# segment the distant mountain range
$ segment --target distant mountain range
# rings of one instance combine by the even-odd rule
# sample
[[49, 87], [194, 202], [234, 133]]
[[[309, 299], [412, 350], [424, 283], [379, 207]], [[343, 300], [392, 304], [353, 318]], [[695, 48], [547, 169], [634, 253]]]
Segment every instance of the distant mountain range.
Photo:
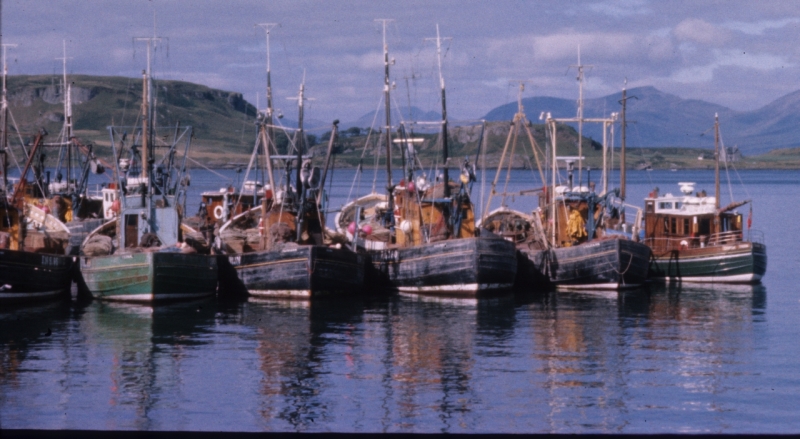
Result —
[[[743, 155], [756, 155], [778, 148], [800, 147], [800, 91], [788, 94], [757, 110], [742, 112], [701, 100], [685, 99], [657, 90], [653, 86], [629, 89], [628, 122], [628, 145], [632, 147], [685, 147], [712, 148], [714, 113], [719, 113], [722, 138], [726, 146], [738, 146]], [[159, 105], [159, 125], [174, 126], [178, 121], [183, 125], [191, 124], [195, 129], [195, 137], [198, 149], [223, 161], [227, 154], [249, 154], [255, 137], [254, 108], [240, 93], [217, 90], [201, 85], [178, 81], [157, 81], [156, 86]], [[75, 75], [71, 77], [75, 127], [78, 136], [108, 147], [105, 127], [110, 124], [135, 124], [141, 100], [140, 78], [133, 78]], [[63, 94], [57, 75], [9, 76], [9, 103], [22, 132], [33, 133], [43, 126], [54, 135], [60, 130], [64, 116], [61, 101]], [[576, 100], [549, 97], [523, 98], [523, 104], [529, 119], [537, 124], [541, 112], [549, 112], [555, 117], [568, 118], [576, 115]], [[584, 117], [601, 117], [620, 110], [620, 93], [585, 101]], [[406, 106], [392, 113], [393, 120], [438, 121], [441, 113]], [[364, 114], [358, 120], [340, 123], [340, 129], [355, 127], [383, 126], [384, 115], [381, 109]], [[492, 109], [483, 118], [490, 121], [510, 121], [517, 109], [517, 103], [513, 102]], [[330, 121], [307, 119], [305, 125], [307, 132], [318, 136], [330, 130]], [[584, 135], [598, 142], [603, 137], [598, 124], [585, 124]], [[281, 122], [285, 127], [296, 127], [296, 115], [288, 111]]]
[[[721, 136], [725, 146], [738, 146], [744, 155], [760, 154], [776, 148], [787, 148], [800, 146], [800, 91], [788, 94], [754, 111], [739, 112], [723, 106], [695, 99], [686, 99], [649, 87], [640, 87], [628, 90], [628, 106], [627, 110], [628, 130], [627, 135], [628, 145], [632, 147], [688, 147], [711, 148], [714, 142], [713, 129], [715, 113], [719, 115]], [[560, 118], [576, 117], [577, 108], [576, 100], [547, 97], [531, 97], [522, 100], [528, 119], [537, 124], [541, 112], [550, 112], [553, 117]], [[584, 118], [599, 118], [621, 110], [619, 102], [622, 93], [584, 100]], [[491, 121], [511, 120], [517, 109], [517, 103], [513, 102], [494, 108], [483, 117]], [[584, 124], [584, 135], [598, 141], [602, 139], [602, 131], [599, 124]], [[620, 139], [617, 129], [617, 145]]]

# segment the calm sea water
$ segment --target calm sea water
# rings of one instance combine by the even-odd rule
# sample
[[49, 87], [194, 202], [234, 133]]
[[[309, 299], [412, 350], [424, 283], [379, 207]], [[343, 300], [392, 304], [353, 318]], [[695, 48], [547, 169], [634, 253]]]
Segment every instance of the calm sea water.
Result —
[[[445, 300], [408, 296], [313, 303], [276, 301], [224, 301], [213, 299], [151, 307], [70, 301], [0, 309], [0, 428], [197, 430], [238, 431], [655, 433], [673, 432], [750, 433], [756, 432], [799, 433], [800, 427], [800, 254], [795, 227], [800, 211], [796, 200], [800, 185], [797, 171], [746, 171], [732, 174], [734, 197], [754, 199], [753, 228], [763, 231], [769, 259], [767, 275], [759, 286], [652, 286], [623, 293], [581, 293], [509, 294], [486, 300]], [[635, 205], [656, 185], [664, 192], [678, 193], [677, 181], [693, 181], [713, 193], [712, 171], [629, 172], [628, 199]], [[218, 189], [221, 181], [208, 171], [194, 171], [188, 211], [195, 211], [201, 190]], [[334, 207], [346, 199], [354, 180], [354, 171], [336, 170], [331, 202]], [[531, 171], [514, 171], [512, 191], [535, 184]], [[536, 202], [515, 196], [513, 205], [526, 209]], [[373, 185], [371, 171], [361, 179], [361, 192]], [[238, 174], [224, 171], [235, 183]], [[378, 175], [378, 190], [386, 179]]]

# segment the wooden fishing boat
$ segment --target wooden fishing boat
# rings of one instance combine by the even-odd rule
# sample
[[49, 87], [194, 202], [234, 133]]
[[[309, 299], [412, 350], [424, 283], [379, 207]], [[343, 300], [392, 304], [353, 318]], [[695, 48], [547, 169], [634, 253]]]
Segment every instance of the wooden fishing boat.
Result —
[[[473, 167], [465, 160], [459, 182], [450, 182], [448, 166], [444, 166], [441, 181], [429, 185], [424, 175], [414, 178], [414, 159], [408, 156], [403, 169], [405, 178], [395, 185], [392, 180], [390, 96], [389, 68], [390, 63], [384, 34], [384, 54], [385, 74], [384, 95], [386, 122], [385, 138], [388, 194], [382, 198], [373, 194], [358, 199], [350, 206], [356, 211], [342, 210], [354, 220], [347, 227], [354, 246], [369, 255], [372, 270], [368, 275], [371, 284], [409, 293], [474, 296], [511, 289], [517, 270], [516, 251], [513, 244], [488, 231], [476, 228], [470, 189], [475, 177]], [[448, 132], [445, 89], [440, 67], [440, 76], [442, 111], [442, 163], [448, 163]], [[410, 155], [414, 155], [414, 147], [405, 134], [405, 129], [401, 126], [401, 148]], [[441, 60], [441, 42], [437, 27], [437, 53]]]
[[59, 219], [52, 215], [47, 207], [40, 208], [27, 202], [26, 194], [32, 193], [34, 189], [26, 179], [28, 173], [34, 163], [41, 163], [40, 153], [45, 131], [39, 131], [18, 181], [12, 188], [8, 175], [8, 127], [9, 113], [7, 99], [5, 59], [4, 59], [2, 87], [0, 147], [0, 170], [2, 177], [0, 188], [0, 303], [43, 300], [58, 297], [69, 297], [73, 270], [73, 258], [66, 254], [69, 238], [69, 230]]
[[57, 218], [34, 206], [27, 205], [19, 209], [19, 203], [10, 202], [1, 192], [0, 207], [0, 303], [28, 301], [62, 297], [69, 297], [73, 274], [73, 257], [64, 253], [68, 242], [69, 231]]
[[[186, 160], [192, 137], [192, 127], [172, 128], [175, 137], [168, 143], [157, 146], [165, 152], [160, 159], [155, 156], [157, 138], [153, 121], [150, 65], [143, 75], [142, 127], [108, 127], [115, 157], [122, 157], [128, 132], [133, 133], [134, 140], [128, 145], [129, 157], [119, 159], [116, 164], [118, 204], [113, 205], [116, 218], [92, 232], [81, 247], [79, 288], [96, 299], [138, 302], [152, 302], [164, 300], [186, 299], [214, 295], [217, 288], [218, 271], [216, 256], [198, 253], [197, 248], [181, 226], [182, 207], [186, 196]], [[178, 165], [179, 145], [183, 146], [182, 162]], [[148, 52], [154, 40], [148, 39]], [[117, 151], [118, 144], [123, 151]]]
[[[271, 78], [268, 60], [267, 79], [268, 109], [259, 121], [258, 135], [247, 173], [262, 160], [269, 182], [253, 183], [265, 189], [259, 194], [260, 205], [235, 216], [219, 229], [215, 249], [219, 253], [220, 277], [220, 291], [226, 294], [241, 292], [257, 297], [312, 299], [327, 296], [343, 296], [361, 293], [364, 283], [366, 257], [342, 246], [326, 228], [322, 205], [324, 200], [324, 184], [338, 128], [338, 120], [334, 121], [323, 170], [312, 165], [310, 156], [304, 155], [306, 138], [303, 128], [304, 108], [304, 83], [300, 87], [298, 99], [299, 119], [293, 142], [297, 155], [272, 155], [273, 141]], [[283, 184], [276, 187], [272, 161], [285, 165]]]
[[[603, 168], [601, 193], [595, 192], [595, 184], [590, 182], [587, 186], [573, 184], [574, 162], [581, 163], [582, 157], [557, 157], [557, 122], [583, 122], [582, 109], [579, 104], [578, 119], [556, 119], [547, 115], [548, 134], [551, 140], [551, 156], [550, 184], [541, 188], [522, 191], [517, 195], [538, 195], [538, 208], [529, 215], [509, 208], [505, 205], [508, 194], [504, 192], [500, 209], [489, 212], [496, 185], [503, 166], [503, 159], [499, 165], [485, 211], [489, 213], [480, 221], [482, 226], [514, 242], [520, 253], [516, 286], [523, 289], [534, 290], [552, 287], [563, 290], [582, 289], [609, 289], [614, 290], [639, 286], [646, 281], [651, 249], [637, 241], [636, 225], [642, 219], [638, 215], [632, 226], [625, 224], [621, 189], [608, 190], [608, 167]], [[517, 111], [504, 148], [503, 157], [524, 128], [536, 158], [542, 182], [546, 181], [539, 159], [538, 148], [529, 127], [521, 102], [522, 83]], [[556, 183], [559, 162], [566, 164], [568, 176], [566, 185]], [[603, 150], [607, 151], [605, 129], [614, 122], [614, 118], [589, 121], [604, 123]], [[622, 187], [624, 192], [624, 173]]]
[[694, 193], [694, 182], [678, 183], [682, 194], [675, 196], [669, 193], [660, 196], [658, 189], [651, 192], [645, 199], [645, 243], [652, 249], [653, 257], [650, 267], [650, 278], [656, 281], [722, 283], [758, 283], [766, 272], [767, 256], [762, 234], [751, 230], [752, 215], [747, 218], [747, 234], [743, 217], [736, 209], [750, 203], [750, 200], [739, 201], [720, 208], [719, 175], [719, 121], [715, 116], [715, 196], [707, 196], [705, 191]]

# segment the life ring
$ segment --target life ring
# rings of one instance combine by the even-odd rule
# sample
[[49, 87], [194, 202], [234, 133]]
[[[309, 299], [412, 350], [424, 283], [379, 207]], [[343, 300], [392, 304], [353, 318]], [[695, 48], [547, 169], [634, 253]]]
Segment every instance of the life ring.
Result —
[[222, 219], [224, 211], [222, 206], [220, 205], [219, 205], [215, 207], [213, 211], [214, 217], [216, 219]]
[[688, 247], [688, 242], [685, 240], [681, 240], [680, 243], [680, 248], [683, 249], [687, 249]]

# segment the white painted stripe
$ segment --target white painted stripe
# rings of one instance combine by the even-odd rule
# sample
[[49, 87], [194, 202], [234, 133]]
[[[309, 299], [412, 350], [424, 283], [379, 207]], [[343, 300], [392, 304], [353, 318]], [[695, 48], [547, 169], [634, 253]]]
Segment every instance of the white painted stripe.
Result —
[[742, 274], [726, 276], [694, 276], [672, 277], [650, 277], [654, 281], [674, 282], [719, 283], [733, 283], [756, 282], [761, 280], [762, 276], [752, 273], [745, 274]]
[[215, 294], [214, 292], [204, 292], [202, 293], [185, 293], [159, 294], [155, 295], [151, 293], [139, 294], [127, 294], [113, 295], [93, 294], [94, 298], [108, 301], [131, 302], [142, 302], [158, 300], [177, 299], [185, 299], [205, 297]]
[[503, 284], [483, 284], [471, 283], [469, 284], [456, 284], [432, 286], [418, 286], [420, 287], [408, 286], [398, 287], [398, 290], [402, 292], [412, 293], [429, 292], [475, 292], [487, 290], [502, 289], [507, 289], [512, 287], [513, 283]]
[[609, 282], [607, 283], [583, 284], [567, 284], [569, 285], [560, 284], [556, 285], [556, 289], [560, 291], [589, 290], [618, 290], [634, 288], [641, 286], [643, 284], [620, 284], [616, 282]]
[[51, 290], [53, 291], [37, 292], [0, 292], [0, 299], [28, 298], [35, 298], [55, 296], [60, 294], [64, 294], [66, 290]]
[[267, 297], [286, 297], [311, 298], [311, 290], [248, 290], [249, 294], [254, 296]]

